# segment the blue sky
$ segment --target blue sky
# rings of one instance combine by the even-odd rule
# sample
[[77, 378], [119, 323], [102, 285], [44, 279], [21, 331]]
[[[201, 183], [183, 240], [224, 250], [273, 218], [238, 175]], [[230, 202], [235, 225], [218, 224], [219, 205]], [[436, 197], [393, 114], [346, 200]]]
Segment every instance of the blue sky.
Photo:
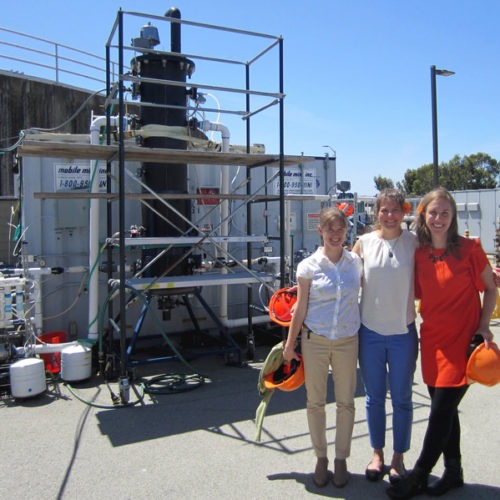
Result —
[[[321, 156], [332, 150], [322, 147], [328, 144], [337, 154], [337, 180], [351, 180], [352, 190], [361, 195], [375, 194], [373, 177], [381, 174], [396, 182], [402, 180], [405, 171], [432, 162], [430, 65], [457, 72], [451, 77], [437, 77], [437, 99], [440, 161], [449, 161], [455, 154], [464, 155], [485, 152], [500, 161], [499, 111], [500, 107], [500, 79], [498, 21], [500, 17], [500, 2], [493, 0], [275, 0], [244, 2], [229, 0], [178, 0], [169, 4], [157, 1], [89, 0], [82, 2], [25, 0], [20, 3], [12, 3], [2, 12], [1, 27], [19, 31], [102, 55], [118, 9], [161, 15], [172, 5], [180, 8], [182, 19], [284, 36], [285, 153]], [[278, 152], [277, 134], [265, 123], [252, 127], [252, 141], [264, 143], [268, 152]], [[210, 49], [204, 36], [183, 28], [183, 50], [201, 54]], [[244, 60], [254, 54], [252, 44], [221, 41], [221, 46], [229, 55]], [[214, 75], [203, 74], [203, 64], [193, 76], [193, 81], [206, 82], [213, 81]], [[0, 69], [18, 69], [15, 63], [0, 58]], [[161, 32], [162, 48], [168, 51], [169, 33]], [[276, 61], [270, 60], [265, 70], [275, 76]], [[234, 141], [242, 143], [245, 137], [236, 133], [239, 123], [234, 126]], [[222, 108], [229, 106], [225, 95], [218, 97]], [[136, 37], [143, 23], [138, 19]], [[7, 49], [0, 45], [0, 53]]]

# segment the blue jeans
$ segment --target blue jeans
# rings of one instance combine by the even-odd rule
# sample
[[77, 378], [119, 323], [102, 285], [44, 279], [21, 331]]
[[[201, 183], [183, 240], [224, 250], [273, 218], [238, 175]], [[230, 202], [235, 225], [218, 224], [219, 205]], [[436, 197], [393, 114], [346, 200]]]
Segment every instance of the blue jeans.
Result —
[[418, 352], [418, 340], [415, 324], [411, 323], [408, 327], [408, 333], [389, 335], [382, 335], [375, 332], [362, 325], [359, 332], [359, 362], [366, 393], [366, 412], [371, 445], [375, 449], [380, 449], [385, 447], [387, 379], [388, 379], [393, 411], [392, 423], [393, 431], [393, 442], [394, 452], [405, 453], [410, 447], [413, 414], [412, 393], [412, 386]]

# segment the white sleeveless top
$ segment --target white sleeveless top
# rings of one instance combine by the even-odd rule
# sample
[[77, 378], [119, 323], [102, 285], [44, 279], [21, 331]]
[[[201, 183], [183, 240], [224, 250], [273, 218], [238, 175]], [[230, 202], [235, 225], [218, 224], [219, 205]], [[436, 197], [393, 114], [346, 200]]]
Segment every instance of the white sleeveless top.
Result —
[[415, 321], [414, 268], [414, 255], [417, 244], [416, 235], [409, 231], [403, 230], [400, 236], [393, 240], [383, 240], [376, 231], [363, 235], [359, 238], [360, 246], [360, 254], [363, 260], [363, 267], [364, 275], [361, 299], [361, 321], [367, 328], [383, 335], [401, 334], [409, 332], [407, 326]]

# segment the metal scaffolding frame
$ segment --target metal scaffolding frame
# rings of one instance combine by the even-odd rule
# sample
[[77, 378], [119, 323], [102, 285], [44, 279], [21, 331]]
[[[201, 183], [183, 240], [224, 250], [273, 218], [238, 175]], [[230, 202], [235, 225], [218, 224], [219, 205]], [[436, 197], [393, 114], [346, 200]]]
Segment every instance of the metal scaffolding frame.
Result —
[[[210, 156], [214, 153], [198, 153], [199, 158], [194, 162], [207, 163], [217, 160], [219, 165], [245, 165], [246, 170], [247, 222], [247, 262], [249, 277], [253, 274], [251, 270], [252, 254], [251, 236], [252, 214], [248, 206], [256, 201], [256, 194], [252, 185], [252, 168], [278, 165], [279, 193], [278, 197], [269, 195], [266, 184], [264, 195], [260, 195], [258, 202], [278, 201], [280, 221], [285, 221], [285, 206], [284, 171], [285, 163], [292, 164], [307, 161], [304, 157], [285, 158], [283, 121], [284, 117], [283, 44], [282, 37], [189, 21], [172, 17], [164, 17], [136, 12], [130, 12], [119, 10], [106, 45], [107, 89], [106, 113], [110, 124], [111, 109], [118, 105], [118, 123], [125, 123], [125, 82], [137, 83], [145, 80], [131, 75], [125, 70], [124, 55], [128, 50], [137, 52], [138, 48], [124, 45], [125, 19], [131, 16], [164, 23], [183, 25], [205, 29], [228, 32], [245, 37], [261, 38], [269, 43], [258, 53], [245, 62], [237, 60], [204, 55], [164, 52], [141, 47], [140, 51], [145, 54], [188, 57], [192, 59], [242, 66], [245, 71], [245, 88], [217, 86], [208, 84], [190, 82], [189, 87], [241, 94], [245, 97], [245, 110], [219, 109], [220, 113], [236, 114], [246, 122], [246, 154], [229, 156], [219, 152], [216, 160]], [[118, 145], [115, 157], [108, 160], [108, 174], [111, 168], [111, 161], [115, 159], [118, 163], [119, 242], [119, 277], [121, 358], [126, 359], [126, 343], [125, 334], [126, 322], [124, 312], [127, 306], [125, 264], [126, 243], [125, 232], [125, 203], [126, 199], [125, 184], [127, 151], [123, 128], [118, 129]], [[251, 118], [271, 106], [278, 106], [278, 117], [277, 124], [279, 139], [279, 152], [275, 155], [255, 155], [250, 153], [251, 137]], [[252, 65], [274, 48], [278, 50], [278, 89], [274, 92], [252, 89], [250, 85]], [[252, 314], [253, 290], [249, 285], [247, 298], [248, 306], [247, 354], [251, 358], [254, 354], [254, 342], [252, 326]], [[280, 241], [280, 285], [284, 287], [286, 279], [285, 256], [285, 224], [281, 223], [279, 234], [273, 238]], [[152, 154], [160, 154], [168, 164], [168, 156], [184, 157], [186, 163], [193, 162], [192, 151], [156, 150]], [[156, 85], [187, 86], [184, 82], [152, 78], [147, 78], [147, 83]], [[117, 51], [118, 69], [118, 82], [111, 81], [112, 71], [112, 51]], [[266, 98], [267, 102], [258, 108], [252, 108], [251, 98], [255, 96]], [[156, 106], [168, 108], [172, 106], [146, 102], [136, 104], [140, 106]], [[111, 147], [112, 139], [108, 125], [107, 146]], [[200, 112], [214, 110], [201, 106], [196, 108]], [[111, 227], [110, 211], [108, 208], [108, 227]], [[122, 366], [122, 376], [126, 375], [126, 366]], [[167, 203], [168, 195], [159, 195]], [[206, 239], [209, 235], [200, 237], [199, 243]], [[112, 195], [108, 182], [108, 196]], [[193, 109], [186, 105], [185, 112]], [[186, 198], [192, 198], [191, 194], [185, 194]], [[113, 260], [110, 252], [108, 260]], [[176, 198], [183, 198], [178, 193]], [[223, 201], [222, 195], [218, 203]]]

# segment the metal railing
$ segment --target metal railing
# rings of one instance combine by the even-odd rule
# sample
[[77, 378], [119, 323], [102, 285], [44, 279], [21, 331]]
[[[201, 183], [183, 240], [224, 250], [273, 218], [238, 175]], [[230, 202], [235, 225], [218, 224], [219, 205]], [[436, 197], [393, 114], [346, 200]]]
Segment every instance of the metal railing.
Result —
[[[105, 86], [106, 80], [105, 58], [76, 48], [6, 28], [0, 27], [0, 59], [11, 61], [12, 68], [2, 68], [17, 73], [53, 80], [59, 83], [82, 86], [93, 90], [99, 86]], [[115, 63], [112, 63], [112, 74], [115, 74]]]

